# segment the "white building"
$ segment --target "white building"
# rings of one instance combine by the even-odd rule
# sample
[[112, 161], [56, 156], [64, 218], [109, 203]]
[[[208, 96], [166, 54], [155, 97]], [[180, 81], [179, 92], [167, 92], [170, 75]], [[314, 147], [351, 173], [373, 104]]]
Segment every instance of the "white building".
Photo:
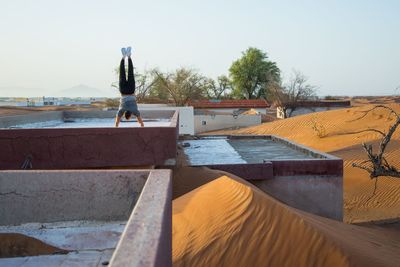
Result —
[[262, 114], [266, 114], [266, 110], [270, 105], [265, 100], [261, 99], [252, 99], [248, 100], [200, 100], [192, 101], [188, 102], [187, 106], [193, 106], [195, 110], [206, 110], [211, 111], [216, 113], [220, 113], [239, 114], [246, 110], [253, 109]]
[[[194, 107], [194, 129], [196, 134], [204, 132], [239, 127], [247, 127], [261, 124], [262, 119], [260, 114], [266, 114], [269, 105], [265, 100], [259, 99], [252, 100], [202, 100], [192, 101], [187, 104]], [[248, 110], [251, 110], [250, 114], [246, 114]]]

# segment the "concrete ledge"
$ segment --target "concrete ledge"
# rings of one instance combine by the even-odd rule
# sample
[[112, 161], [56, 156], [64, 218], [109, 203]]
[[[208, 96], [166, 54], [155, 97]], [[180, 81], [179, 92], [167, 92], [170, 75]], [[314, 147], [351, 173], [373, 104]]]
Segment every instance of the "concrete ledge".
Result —
[[111, 267], [128, 267], [132, 266], [151, 267], [163, 266], [168, 267], [172, 266], [172, 182], [170, 170], [153, 170], [150, 175], [141, 195], [133, 211], [111, 260]]
[[[170, 116], [171, 121], [170, 126], [166, 127], [120, 128], [63, 128], [21, 129], [0, 129], [0, 169], [20, 169], [23, 163], [30, 157], [33, 169], [66, 169], [108, 167], [129, 166], [161, 165], [168, 161], [174, 160], [176, 156], [176, 142], [178, 135], [179, 119], [178, 112], [173, 110], [165, 111], [148, 111], [154, 116]], [[109, 116], [110, 112], [69, 112], [65, 116], [87, 116]], [[59, 116], [60, 112], [55, 114]]]

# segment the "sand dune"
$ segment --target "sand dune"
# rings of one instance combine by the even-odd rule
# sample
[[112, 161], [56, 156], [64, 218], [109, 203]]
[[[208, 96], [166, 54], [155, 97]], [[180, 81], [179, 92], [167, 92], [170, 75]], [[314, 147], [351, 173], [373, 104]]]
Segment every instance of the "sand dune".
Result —
[[[367, 172], [352, 167], [352, 163], [367, 159], [366, 155], [361, 146], [362, 142], [371, 142], [377, 145], [381, 135], [373, 132], [352, 133], [361, 131], [370, 128], [386, 131], [395, 120], [394, 116], [388, 117], [388, 111], [380, 109], [372, 112], [362, 119], [353, 121], [363, 115], [362, 111], [371, 109], [374, 105], [364, 105], [364, 106], [347, 109], [322, 112], [300, 116], [233, 131], [220, 131], [215, 133], [224, 134], [230, 133], [241, 134], [272, 134], [281, 136], [313, 148], [341, 157], [344, 161], [344, 205], [346, 222], [362, 222], [376, 220], [389, 220], [400, 217], [400, 179], [384, 177], [379, 178], [377, 191], [375, 196], [371, 197], [374, 189], [374, 181], [370, 180]], [[390, 163], [400, 168], [400, 128], [395, 133], [392, 142], [388, 148], [386, 157]], [[400, 104], [389, 104], [394, 109], [400, 113]]]
[[221, 176], [201, 186], [173, 200], [173, 260], [174, 266], [313, 266], [396, 266], [400, 260], [399, 245], [400, 247], [399, 235], [391, 235], [381, 230], [349, 225], [302, 212], [289, 207], [267, 195], [251, 184], [237, 177]]

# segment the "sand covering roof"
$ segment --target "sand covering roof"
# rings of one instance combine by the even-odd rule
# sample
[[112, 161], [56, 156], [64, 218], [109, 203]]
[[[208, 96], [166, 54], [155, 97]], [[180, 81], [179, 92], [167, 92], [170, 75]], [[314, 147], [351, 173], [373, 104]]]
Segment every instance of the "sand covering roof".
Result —
[[[400, 218], [400, 178], [379, 177], [376, 195], [371, 198], [374, 187], [374, 181], [370, 180], [367, 172], [352, 167], [352, 163], [367, 160], [366, 154], [361, 146], [362, 142], [371, 142], [377, 147], [381, 136], [374, 132], [352, 133], [370, 128], [374, 128], [385, 132], [395, 121], [394, 116], [388, 117], [388, 112], [382, 109], [374, 111], [361, 120], [353, 121], [362, 115], [362, 111], [371, 109], [374, 105], [366, 105], [359, 107], [313, 113], [246, 128], [233, 131], [221, 131], [217, 133], [232, 134], [272, 134], [284, 137], [304, 145], [341, 157], [344, 161], [344, 216], [346, 222], [362, 222], [374, 220], [383, 220]], [[400, 129], [398, 129], [392, 139], [391, 143], [387, 149], [387, 160], [400, 169]], [[388, 104], [395, 110], [400, 113], [400, 104]], [[319, 131], [314, 130], [313, 126], [317, 127]]]
[[240, 114], [243, 115], [258, 115], [259, 113], [258, 111], [252, 108]]
[[[181, 196], [173, 200], [173, 266], [309, 266], [395, 266], [400, 260], [399, 246], [400, 242], [399, 237], [376, 229], [369, 229], [364, 227], [349, 225], [296, 210], [285, 205], [264, 193], [253, 185], [233, 175], [224, 175], [217, 177], [220, 173], [213, 171], [209, 171], [210, 175], [204, 169], [200, 169], [203, 185], [183, 195], [184, 191], [191, 189], [188, 185], [175, 189], [173, 194]], [[180, 175], [179, 180], [191, 172], [187, 170]]]

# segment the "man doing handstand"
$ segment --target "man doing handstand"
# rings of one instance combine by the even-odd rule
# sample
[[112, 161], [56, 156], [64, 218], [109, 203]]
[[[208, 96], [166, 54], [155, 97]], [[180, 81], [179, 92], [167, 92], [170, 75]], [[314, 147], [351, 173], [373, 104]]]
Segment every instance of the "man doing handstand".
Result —
[[[135, 82], [133, 66], [131, 58], [131, 47], [126, 48], [122, 48], [121, 51], [123, 56], [120, 63], [119, 74], [119, 88], [121, 95], [119, 109], [116, 116], [115, 121], [115, 127], [118, 127], [122, 117], [123, 115], [127, 121], [130, 119], [132, 114], [137, 117], [137, 121], [140, 123], [141, 127], [144, 127], [143, 121], [140, 115], [137, 105], [135, 94]], [[128, 59], [128, 80], [126, 80], [125, 61], [126, 56]]]

